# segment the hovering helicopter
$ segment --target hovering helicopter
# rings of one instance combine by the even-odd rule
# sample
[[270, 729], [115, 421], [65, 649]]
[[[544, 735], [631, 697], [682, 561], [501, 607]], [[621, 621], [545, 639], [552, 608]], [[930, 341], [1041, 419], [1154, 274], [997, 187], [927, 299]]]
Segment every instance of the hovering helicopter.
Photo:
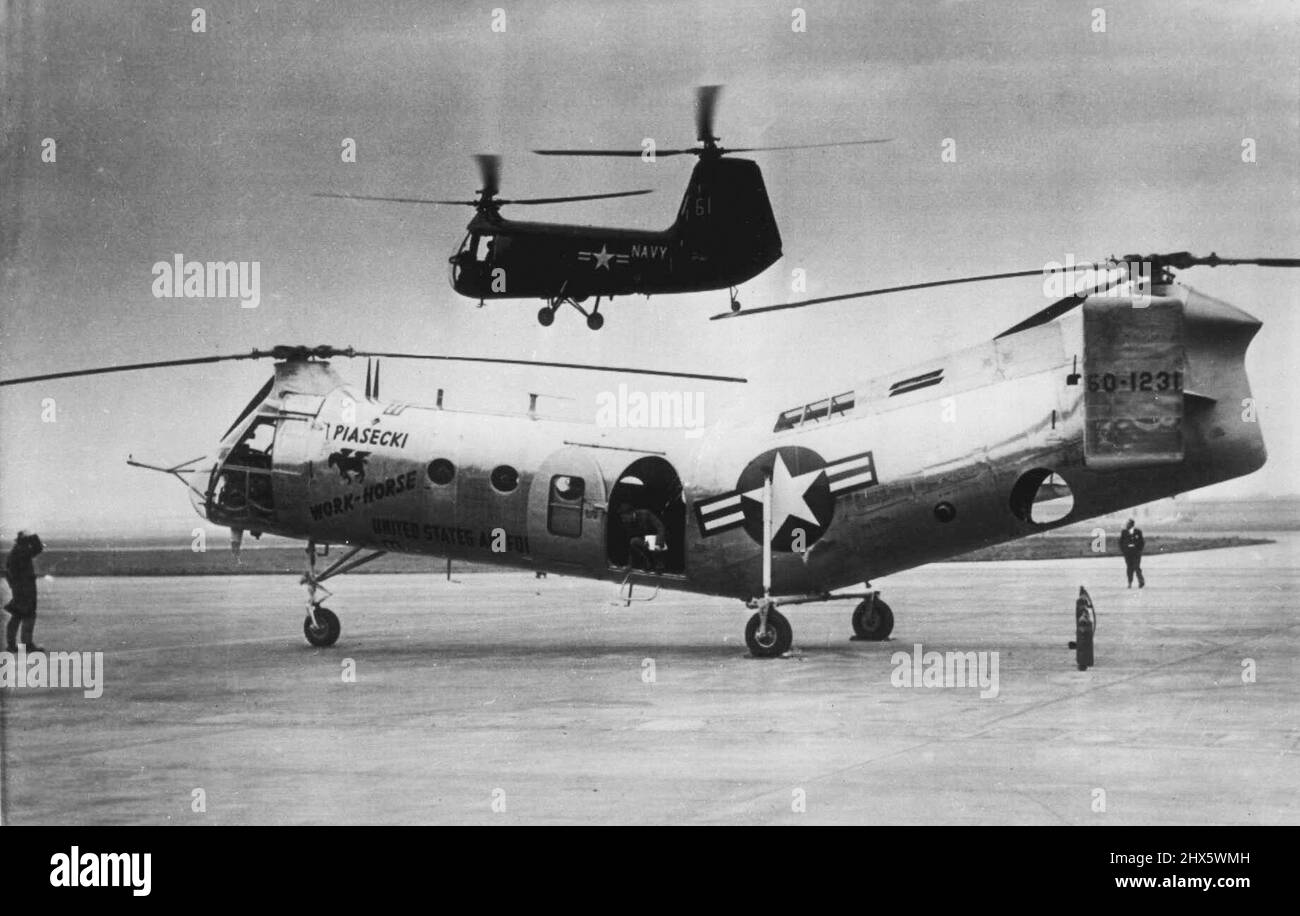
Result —
[[[793, 629], [779, 607], [835, 600], [857, 601], [850, 620], [856, 639], [883, 640], [893, 631], [894, 615], [870, 580], [1251, 473], [1265, 464], [1266, 454], [1244, 366], [1245, 351], [1262, 324], [1245, 312], [1174, 281], [1173, 269], [1228, 263], [1300, 268], [1300, 259], [1204, 259], [1183, 253], [1126, 258], [1146, 264], [1150, 283], [1125, 290], [1117, 277], [1063, 298], [986, 342], [774, 412], [716, 417], [696, 438], [675, 429], [624, 428], [542, 418], [535, 410], [508, 415], [450, 409], [379, 398], [379, 361], [360, 391], [339, 376], [329, 361], [337, 357], [420, 359], [544, 366], [741, 385], [745, 378], [591, 365], [298, 347], [62, 372], [0, 381], [1, 386], [116, 372], [271, 357], [275, 372], [230, 426], [212, 457], [169, 466], [130, 463], [171, 474], [185, 483], [201, 516], [231, 529], [236, 547], [245, 532], [274, 534], [307, 542], [305, 636], [313, 646], [332, 646], [341, 634], [339, 618], [325, 606], [325, 582], [389, 552], [444, 556], [620, 583], [620, 597], [630, 606], [635, 585], [737, 598], [753, 611], [744, 632], [754, 657], [778, 657], [792, 647]], [[663, 535], [635, 550], [635, 510], [648, 511], [660, 521]], [[1040, 270], [913, 284], [913, 288], [1037, 274]], [[316, 561], [332, 544], [347, 548], [322, 571]]]
[[[547, 302], [536, 317], [543, 326], [551, 326], [558, 308], [568, 303], [585, 316], [592, 331], [603, 327], [600, 300], [618, 295], [687, 293], [730, 288], [732, 309], [740, 308], [735, 287], [766, 269], [782, 255], [782, 245], [760, 170], [751, 160], [725, 158], [728, 153], [804, 149], [889, 142], [882, 139], [735, 149], [721, 148], [714, 133], [714, 113], [721, 86], [705, 86], [697, 88], [696, 131], [699, 147], [655, 151], [655, 157], [695, 155], [698, 159], [673, 225], [662, 231], [653, 231], [507, 220], [499, 212], [504, 205], [538, 205], [634, 196], [650, 193], [644, 190], [564, 197], [499, 199], [501, 164], [498, 155], [476, 155], [483, 186], [473, 200], [442, 200], [321, 193], [314, 196], [416, 204], [470, 206], [476, 209], [459, 250], [451, 256], [451, 286], [461, 295], [484, 302], [489, 299], [541, 298]], [[579, 150], [549, 149], [533, 151], [540, 155], [646, 157], [646, 150]], [[582, 304], [593, 296], [590, 311]]]

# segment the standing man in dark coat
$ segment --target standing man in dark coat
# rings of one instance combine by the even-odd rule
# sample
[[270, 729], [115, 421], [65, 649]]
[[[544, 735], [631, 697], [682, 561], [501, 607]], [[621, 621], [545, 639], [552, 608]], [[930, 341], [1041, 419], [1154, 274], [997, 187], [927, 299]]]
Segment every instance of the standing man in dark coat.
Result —
[[20, 531], [14, 545], [6, 558], [5, 573], [13, 598], [4, 608], [11, 616], [6, 629], [6, 647], [9, 652], [17, 652], [17, 638], [21, 627], [22, 640], [28, 652], [44, 652], [33, 641], [33, 633], [36, 620], [37, 598], [36, 576], [32, 559], [44, 550], [38, 534]]
[[1134, 519], [1129, 519], [1119, 538], [1120, 549], [1125, 559], [1128, 587], [1132, 587], [1133, 579], [1136, 574], [1140, 589], [1146, 585], [1141, 567], [1141, 560], [1145, 542], [1142, 531], [1135, 527]]

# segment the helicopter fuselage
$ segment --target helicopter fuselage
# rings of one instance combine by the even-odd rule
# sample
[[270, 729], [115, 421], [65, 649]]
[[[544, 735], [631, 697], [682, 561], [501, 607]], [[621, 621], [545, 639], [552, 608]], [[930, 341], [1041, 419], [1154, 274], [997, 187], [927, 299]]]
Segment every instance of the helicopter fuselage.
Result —
[[781, 256], [781, 241], [759, 169], [751, 160], [721, 158], [697, 163], [674, 223], [667, 230], [655, 231], [507, 220], [494, 210], [481, 210], [471, 221], [460, 249], [450, 258], [452, 287], [462, 295], [479, 300], [531, 298], [582, 301], [591, 296], [682, 293], [731, 288], [759, 274]]
[[[748, 599], [763, 593], [763, 534], [770, 534], [773, 594], [814, 595], [1244, 475], [1262, 466], [1266, 456], [1244, 368], [1244, 353], [1259, 324], [1251, 315], [1182, 286], [1158, 287], [1150, 300], [1095, 299], [1072, 314], [784, 410], [717, 413], [709, 392], [624, 390], [597, 398], [589, 422], [452, 410], [365, 397], [322, 362], [279, 362], [271, 392], [224, 440], [199, 509], [218, 524], [310, 541], [447, 557], [618, 581], [633, 563], [627, 510], [649, 509], [667, 532], [657, 581], [669, 588]], [[764, 500], [771, 506], [771, 529], [763, 529]], [[680, 409], [696, 396], [694, 419]]]

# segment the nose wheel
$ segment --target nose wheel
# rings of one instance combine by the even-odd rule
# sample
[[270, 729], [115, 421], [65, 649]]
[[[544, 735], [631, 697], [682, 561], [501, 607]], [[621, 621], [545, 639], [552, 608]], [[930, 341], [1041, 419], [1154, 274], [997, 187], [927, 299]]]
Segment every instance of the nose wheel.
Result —
[[[332, 593], [322, 585], [325, 580], [350, 571], [383, 555], [386, 551], [374, 551], [364, 556], [358, 557], [364, 548], [352, 547], [320, 573], [316, 572], [317, 546], [314, 541], [309, 541], [306, 547], [307, 558], [306, 571], [300, 581], [307, 589], [306, 615], [303, 625], [304, 636], [313, 647], [323, 648], [335, 645], [341, 633], [341, 624], [337, 615], [322, 604]], [[324, 555], [328, 555], [329, 546], [325, 544]]]
[[750, 618], [745, 629], [745, 637], [746, 643], [753, 657], [765, 659], [778, 657], [789, 651], [792, 645], [793, 637], [792, 627], [788, 619], [772, 606], [768, 606], [761, 609]]

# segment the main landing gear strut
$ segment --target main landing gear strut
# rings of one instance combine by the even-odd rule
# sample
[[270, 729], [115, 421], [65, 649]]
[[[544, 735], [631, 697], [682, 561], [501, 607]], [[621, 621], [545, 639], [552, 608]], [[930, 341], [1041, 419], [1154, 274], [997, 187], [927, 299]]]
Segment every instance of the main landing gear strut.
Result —
[[589, 313], [576, 298], [562, 296], [549, 299], [548, 304], [540, 309], [537, 316], [539, 322], [543, 327], [548, 327], [554, 322], [556, 310], [563, 305], [569, 305], [586, 317], [587, 326], [592, 330], [600, 330], [604, 323], [604, 316], [598, 312], [601, 297], [597, 296], [594, 305]]
[[[300, 582], [307, 587], [308, 594], [306, 606], [307, 613], [304, 622], [304, 635], [311, 645], [321, 648], [331, 646], [338, 640], [341, 630], [339, 618], [330, 610], [322, 605], [333, 593], [320, 584], [330, 578], [353, 570], [383, 555], [387, 551], [374, 551], [364, 557], [353, 559], [365, 549], [361, 547], [352, 547], [320, 573], [316, 573], [317, 547], [315, 541], [309, 541], [306, 548], [307, 558], [307, 569]], [[318, 556], [328, 556], [328, 544], [325, 553]]]
[[748, 601], [747, 606], [755, 611], [745, 627], [745, 641], [753, 657], [763, 659], [779, 657], [790, 650], [793, 640], [792, 628], [786, 617], [777, 610], [779, 606], [859, 598], [860, 602], [851, 616], [855, 640], [878, 641], [887, 639], [893, 628], [893, 614], [888, 605], [878, 597], [878, 591], [870, 588], [870, 583], [863, 583], [867, 591], [835, 595], [827, 593], [817, 595], [776, 598], [771, 595], [772, 567], [772, 479], [770, 473], [765, 477], [762, 490], [763, 522], [762, 580], [764, 596]]
[[769, 596], [749, 601], [747, 606], [757, 611], [749, 620], [745, 630], [745, 642], [754, 658], [775, 658], [788, 652], [792, 645], [793, 636], [791, 623], [776, 609], [781, 606], [842, 600], [860, 599], [852, 614], [853, 641], [883, 641], [889, 637], [894, 623], [892, 611], [875, 589], [861, 592], [773, 598]]

